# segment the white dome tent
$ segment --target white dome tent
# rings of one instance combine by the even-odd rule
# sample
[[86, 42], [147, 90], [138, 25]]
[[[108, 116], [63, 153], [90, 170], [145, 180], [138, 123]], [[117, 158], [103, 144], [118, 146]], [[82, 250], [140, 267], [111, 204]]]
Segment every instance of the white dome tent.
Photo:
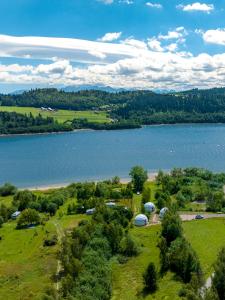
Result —
[[169, 210], [167, 209], [169, 208], [165, 207], [161, 209], [159, 215], [160, 218], [162, 219], [167, 211]]
[[140, 214], [136, 216], [134, 220], [134, 225], [137, 226], [146, 226], [148, 224], [148, 220], [147, 216], [143, 214]]
[[117, 205], [113, 202], [110, 202], [106, 203], [106, 205], [108, 208], [112, 208], [116, 206]]
[[144, 208], [146, 212], [150, 213], [154, 211], [155, 211], [155, 206], [152, 202], [148, 202], [144, 204]]

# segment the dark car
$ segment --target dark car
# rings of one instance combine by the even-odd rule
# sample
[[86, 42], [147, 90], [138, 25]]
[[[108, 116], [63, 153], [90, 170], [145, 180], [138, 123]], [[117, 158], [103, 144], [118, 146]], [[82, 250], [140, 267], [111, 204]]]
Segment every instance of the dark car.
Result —
[[195, 218], [195, 219], [200, 220], [200, 219], [204, 219], [204, 216], [200, 215], [196, 215]]

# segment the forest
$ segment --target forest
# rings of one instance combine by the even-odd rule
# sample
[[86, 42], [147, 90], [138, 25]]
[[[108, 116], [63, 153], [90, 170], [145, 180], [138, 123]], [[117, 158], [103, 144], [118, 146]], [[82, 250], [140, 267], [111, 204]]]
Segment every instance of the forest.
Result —
[[27, 115], [15, 113], [11, 112], [12, 113], [4, 112], [0, 112], [0, 134], [5, 134], [3, 135], [12, 134], [35, 133], [57, 132], [64, 131], [72, 130], [71, 126], [67, 124], [60, 124], [52, 118], [48, 117], [44, 118], [40, 115], [35, 117], [34, 118], [32, 114]]
[[[4, 117], [1, 115], [2, 132], [16, 133], [23, 132], [46, 132], [68, 130], [84, 128], [99, 130], [105, 129], [108, 130], [120, 129], [139, 128], [143, 125], [160, 124], [193, 123], [225, 123], [225, 88], [217, 88], [205, 90], [200, 90], [196, 89], [188, 91], [163, 94], [158, 94], [151, 91], [125, 91], [116, 93], [112, 93], [95, 90], [87, 90], [75, 92], [66, 92], [51, 88], [53, 89], [37, 89], [28, 91], [18, 95], [0, 95], [0, 100], [1, 106], [33, 107], [37, 108], [46, 107], [50, 107], [53, 109], [61, 109], [79, 111], [107, 112], [112, 122], [98, 124], [84, 119], [75, 119], [71, 122], [60, 125], [49, 118], [46, 120], [29, 116], [24, 117], [15, 114]], [[5, 124], [8, 118], [18, 120]], [[40, 123], [40, 119], [42, 124], [36, 125], [35, 122]], [[15, 125], [17, 121], [18, 125]]]

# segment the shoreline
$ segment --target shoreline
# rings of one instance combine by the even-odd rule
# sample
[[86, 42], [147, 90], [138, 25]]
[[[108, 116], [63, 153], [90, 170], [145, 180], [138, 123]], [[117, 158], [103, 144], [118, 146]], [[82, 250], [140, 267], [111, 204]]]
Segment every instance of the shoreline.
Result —
[[[37, 186], [25, 187], [19, 188], [19, 190], [23, 190], [38, 191], [45, 191], [57, 189], [64, 188], [73, 183], [75, 182], [72, 181], [70, 182], [64, 183], [60, 183], [44, 185]], [[149, 172], [148, 175], [148, 181], [154, 181], [158, 173], [159, 172]], [[132, 180], [129, 178], [120, 178], [120, 183], [122, 184], [126, 184], [130, 182]], [[97, 183], [105, 180], [103, 179], [101, 180], [87, 180], [87, 182], [93, 182]], [[75, 183], [78, 182], [80, 181], [76, 181]]]
[[210, 123], [202, 123], [198, 122], [196, 123], [168, 123], [154, 124], [150, 124], [148, 125], [142, 124], [140, 128], [139, 127], [135, 128], [114, 129], [109, 130], [103, 129], [98, 129], [100, 130], [95, 129], [87, 128], [76, 129], [67, 131], [60, 131], [32, 133], [27, 133], [7, 134], [0, 134], [0, 138], [11, 137], [30, 136], [48, 135], [59, 134], [71, 133], [85, 131], [92, 131], [96, 132], [105, 131], [111, 131], [130, 130], [141, 129], [147, 127], [151, 127], [170, 126], [176, 126], [181, 125], [185, 126], [192, 125], [224, 125], [225, 127], [225, 123], [218, 122]]
[[60, 131], [56, 132], [58, 131], [51, 132], [35, 133], [27, 133], [11, 134], [0, 134], [0, 138], [3, 137], [12, 137], [27, 136], [31, 136], [48, 135], [59, 134], [70, 133], [82, 131], [96, 131], [93, 129], [87, 129], [83, 128], [85, 129], [76, 129], [68, 131]]

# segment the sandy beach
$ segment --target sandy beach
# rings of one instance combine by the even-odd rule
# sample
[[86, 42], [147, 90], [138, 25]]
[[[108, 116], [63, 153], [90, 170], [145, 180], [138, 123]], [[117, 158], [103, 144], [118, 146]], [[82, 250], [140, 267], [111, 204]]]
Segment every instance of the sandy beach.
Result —
[[[22, 190], [26, 189], [32, 191], [47, 191], [53, 189], [58, 189], [66, 187], [71, 184], [73, 183], [73, 181], [71, 182], [65, 183], [61, 183], [45, 185], [30, 187], [24, 187], [19, 189]], [[154, 181], [158, 173], [156, 172], [152, 172], [148, 173], [148, 181]], [[129, 177], [127, 178], [120, 178], [120, 182], [123, 184], [125, 184], [129, 183], [131, 179]], [[96, 182], [96, 183], [105, 180], [103, 179], [101, 180], [92, 180]], [[91, 181], [90, 179], [89, 181]], [[76, 182], [78, 182], [77, 180]]]

